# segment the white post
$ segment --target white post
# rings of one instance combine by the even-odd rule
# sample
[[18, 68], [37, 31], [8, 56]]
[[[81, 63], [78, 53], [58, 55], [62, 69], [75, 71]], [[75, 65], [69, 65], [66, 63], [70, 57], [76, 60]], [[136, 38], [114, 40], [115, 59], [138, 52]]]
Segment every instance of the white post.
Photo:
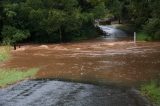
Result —
[[136, 32], [134, 32], [134, 43], [136, 43]]

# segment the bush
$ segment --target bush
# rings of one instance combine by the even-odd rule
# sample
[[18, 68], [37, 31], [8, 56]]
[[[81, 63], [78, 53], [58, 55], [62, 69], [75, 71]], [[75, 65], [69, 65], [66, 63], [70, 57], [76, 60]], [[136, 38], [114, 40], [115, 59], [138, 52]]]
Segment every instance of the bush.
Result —
[[20, 30], [14, 27], [10, 26], [4, 26], [2, 31], [2, 35], [3, 43], [6, 44], [13, 44], [18, 42], [22, 40], [27, 38], [30, 34], [29, 31], [24, 30]]
[[148, 84], [146, 84], [141, 87], [141, 91], [143, 95], [147, 96], [151, 101], [159, 106], [160, 104], [160, 85], [159, 87], [158, 81], [152, 81]]
[[151, 36], [153, 40], [160, 40], [160, 30], [159, 32], [160, 26], [160, 19], [156, 18], [152, 19], [151, 18], [147, 24], [143, 26], [143, 28], [144, 26], [143, 31]]
[[151, 41], [152, 39], [152, 37], [145, 33], [141, 32], [137, 34], [137, 40], [140, 41]]
[[156, 32], [154, 36], [155, 41], [156, 40], [160, 40], [160, 31], [156, 31]]

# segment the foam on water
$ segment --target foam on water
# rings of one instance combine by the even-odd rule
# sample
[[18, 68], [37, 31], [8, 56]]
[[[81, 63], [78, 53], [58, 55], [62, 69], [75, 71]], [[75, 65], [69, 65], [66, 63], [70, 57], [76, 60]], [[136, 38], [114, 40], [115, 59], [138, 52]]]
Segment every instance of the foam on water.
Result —
[[110, 38], [114, 38], [127, 37], [127, 34], [123, 31], [119, 29], [117, 29], [111, 26], [105, 25], [107, 26], [101, 25], [97, 26], [101, 29], [99, 30], [102, 30], [104, 34]]

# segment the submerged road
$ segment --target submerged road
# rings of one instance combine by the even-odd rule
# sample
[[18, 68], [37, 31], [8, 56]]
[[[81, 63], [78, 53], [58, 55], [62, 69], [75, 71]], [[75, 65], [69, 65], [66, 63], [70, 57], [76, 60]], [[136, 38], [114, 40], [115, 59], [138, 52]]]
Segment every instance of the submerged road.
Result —
[[135, 45], [130, 42], [92, 42], [88, 43], [82, 43], [54, 45], [45, 45], [39, 46], [39, 45], [24, 47], [12, 52], [13, 58], [7, 62], [1, 65], [1, 67], [18, 68], [23, 68], [40, 67], [40, 70], [36, 76], [38, 79], [42, 79], [49, 78], [66, 80], [72, 81], [96, 83], [105, 85], [105, 87], [86, 84], [74, 83], [70, 83], [50, 80], [46, 81], [38, 81], [34, 80], [28, 81], [24, 81], [16, 85], [14, 85], [5, 89], [0, 89], [0, 106], [153, 106], [151, 105], [146, 105], [132, 93], [130, 93], [132, 90], [128, 88], [108, 85], [107, 87], [108, 82], [113, 82], [121, 84], [125, 84], [133, 86], [142, 81], [146, 81], [159, 76], [160, 50], [159, 42], [143, 43], [138, 43]]
[[30, 81], [24, 81], [16, 85], [10, 87], [6, 89], [1, 89], [0, 92], [0, 106], [148, 106], [146, 105], [139, 105], [135, 99], [129, 94], [129, 90], [127, 89], [120, 88], [108, 86], [102, 87], [93, 85], [76, 83], [72, 83], [57, 81], [52, 81], [48, 80], [44, 81], [37, 81], [34, 80]]
[[[107, 37], [106, 39], [101, 38], [95, 40], [76, 43], [53, 44], [49, 45], [25, 45], [15, 51], [12, 51], [12, 58], [6, 62], [2, 64], [0, 64], [0, 68], [13, 68], [28, 69], [37, 67], [41, 68], [35, 77], [39, 79], [58, 79], [70, 81], [101, 84], [106, 86], [99, 86], [87, 84], [75, 83], [71, 83], [58, 81], [44, 80], [36, 80], [24, 81], [16, 85], [14, 85], [5, 89], [0, 89], [0, 106], [151, 106], [149, 105], [145, 105], [139, 98], [137, 101], [137, 96], [136, 92], [132, 92], [132, 89], [123, 87], [119, 87], [118, 84], [127, 85], [131, 87], [146, 81], [153, 79], [159, 78], [160, 74], [159, 75], [160, 66], [159, 68], [160, 60], [160, 42], [137, 42], [136, 44], [131, 41], [108, 41]], [[113, 37], [117, 36], [118, 31], [107, 27], [101, 27], [106, 31], [114, 34]], [[108, 85], [110, 83], [117, 84], [116, 86]], [[123, 35], [123, 32], [120, 34]]]

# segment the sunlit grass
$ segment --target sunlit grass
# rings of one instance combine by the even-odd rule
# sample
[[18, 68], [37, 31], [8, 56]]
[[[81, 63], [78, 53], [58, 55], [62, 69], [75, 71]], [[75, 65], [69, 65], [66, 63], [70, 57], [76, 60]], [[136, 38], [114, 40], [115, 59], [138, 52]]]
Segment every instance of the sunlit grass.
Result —
[[10, 49], [11, 51], [10, 46], [0, 46], [0, 62], [7, 60], [10, 56]]
[[0, 69], [0, 87], [4, 87], [11, 84], [16, 83], [18, 81], [20, 81], [26, 78], [28, 78], [35, 77], [33, 76], [37, 73], [38, 69], [36, 68], [32, 68], [34, 69], [25, 70], [11, 69]]
[[143, 95], [147, 96], [152, 102], [159, 106], [160, 106], [160, 84], [159, 86], [158, 81], [153, 81], [148, 84], [146, 84], [141, 87], [141, 91]]

